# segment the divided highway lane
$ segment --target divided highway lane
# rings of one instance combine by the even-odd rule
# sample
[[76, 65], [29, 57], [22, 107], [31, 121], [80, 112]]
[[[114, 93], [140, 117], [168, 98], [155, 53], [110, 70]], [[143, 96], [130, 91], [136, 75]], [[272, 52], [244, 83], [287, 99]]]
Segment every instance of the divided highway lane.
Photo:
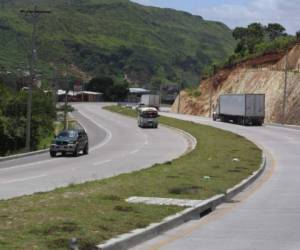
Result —
[[139, 129], [135, 120], [126, 117], [111, 113], [102, 109], [103, 104], [90, 103], [92, 104], [77, 104], [73, 106], [78, 110], [73, 114], [82, 124], [86, 129], [88, 133], [90, 142], [90, 154], [87, 156], [81, 156], [77, 158], [69, 157], [64, 157], [50, 158], [49, 154], [45, 154], [18, 159], [5, 162], [0, 162], [0, 199], [4, 199], [37, 192], [52, 190], [55, 188], [65, 186], [72, 183], [79, 183], [91, 180], [106, 178], [115, 175], [148, 167], [156, 163], [168, 161], [175, 158], [184, 153], [188, 146], [188, 143], [185, 137], [174, 130], [163, 127], [155, 130], [151, 129]]
[[250, 188], [236, 197], [232, 202], [222, 205], [209, 215], [202, 219], [189, 222], [156, 238], [134, 248], [136, 250], [154, 249], [175, 250], [202, 250], [296, 250], [300, 249], [300, 197], [299, 193], [300, 187], [300, 130], [278, 127], [269, 126], [261, 127], [245, 127], [217, 122], [213, 122], [209, 119], [194, 116], [170, 114], [164, 112], [164, 115], [192, 121], [216, 127], [234, 132], [244, 136], [255, 142], [265, 149], [267, 153], [267, 169], [263, 176]]

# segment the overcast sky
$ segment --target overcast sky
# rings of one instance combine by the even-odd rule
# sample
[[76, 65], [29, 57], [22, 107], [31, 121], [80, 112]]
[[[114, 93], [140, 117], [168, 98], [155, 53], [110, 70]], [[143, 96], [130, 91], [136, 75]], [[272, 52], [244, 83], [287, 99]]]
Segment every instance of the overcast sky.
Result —
[[226, 24], [231, 28], [235, 28], [237, 26], [245, 26], [253, 22], [260, 22], [264, 24], [275, 22], [281, 23], [286, 28], [288, 33], [293, 34], [300, 29], [300, 0], [225, 0], [133, 0], [131, 1], [146, 5], [161, 7], [172, 8], [189, 12], [193, 14], [201, 16], [208, 20], [213, 20], [220, 21]]

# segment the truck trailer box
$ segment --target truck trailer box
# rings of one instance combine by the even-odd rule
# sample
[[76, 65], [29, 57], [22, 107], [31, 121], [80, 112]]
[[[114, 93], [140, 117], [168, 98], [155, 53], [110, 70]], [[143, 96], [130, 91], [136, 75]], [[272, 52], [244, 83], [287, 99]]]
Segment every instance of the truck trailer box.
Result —
[[146, 95], [142, 95], [141, 98], [140, 104], [144, 106], [153, 107], [157, 108], [158, 110], [160, 106], [160, 95], [154, 95], [148, 94]]
[[221, 95], [219, 99], [219, 113], [225, 115], [237, 116], [254, 117], [264, 117], [265, 115], [265, 95], [263, 94], [231, 94], [229, 95]]
[[218, 100], [218, 104], [215, 111], [213, 115], [213, 120], [219, 119], [224, 122], [231, 122], [243, 125], [262, 125], [264, 121], [265, 115], [265, 94], [225, 94], [220, 96]]

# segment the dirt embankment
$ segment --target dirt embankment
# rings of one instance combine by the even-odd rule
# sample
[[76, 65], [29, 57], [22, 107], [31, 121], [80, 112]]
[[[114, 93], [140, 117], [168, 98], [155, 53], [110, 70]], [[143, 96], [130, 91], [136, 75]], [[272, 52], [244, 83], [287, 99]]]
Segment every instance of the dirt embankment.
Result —
[[[200, 94], [198, 97], [194, 97], [185, 92], [181, 92], [180, 105], [179, 109], [182, 113], [206, 116], [209, 116], [210, 110], [210, 106], [214, 109], [219, 95], [227, 93], [264, 93], [266, 96], [266, 122], [282, 122], [283, 116], [283, 108], [285, 77], [285, 70], [286, 60], [285, 53], [280, 53], [262, 56], [257, 58], [242, 62], [232, 69], [224, 69], [218, 72], [214, 77], [202, 81], [199, 87]], [[286, 113], [285, 122], [291, 124], [300, 124], [300, 43], [289, 51], [288, 56], [288, 64], [286, 102]], [[172, 112], [177, 112], [178, 108], [178, 96], [172, 107]]]

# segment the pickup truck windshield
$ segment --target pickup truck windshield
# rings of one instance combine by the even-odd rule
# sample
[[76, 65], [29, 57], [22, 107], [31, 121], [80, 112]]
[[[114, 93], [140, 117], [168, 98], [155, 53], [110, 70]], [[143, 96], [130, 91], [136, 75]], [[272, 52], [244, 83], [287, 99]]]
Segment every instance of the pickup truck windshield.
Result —
[[57, 137], [58, 139], [65, 138], [75, 138], [77, 137], [77, 133], [74, 131], [64, 131], [60, 133], [59, 134]]

